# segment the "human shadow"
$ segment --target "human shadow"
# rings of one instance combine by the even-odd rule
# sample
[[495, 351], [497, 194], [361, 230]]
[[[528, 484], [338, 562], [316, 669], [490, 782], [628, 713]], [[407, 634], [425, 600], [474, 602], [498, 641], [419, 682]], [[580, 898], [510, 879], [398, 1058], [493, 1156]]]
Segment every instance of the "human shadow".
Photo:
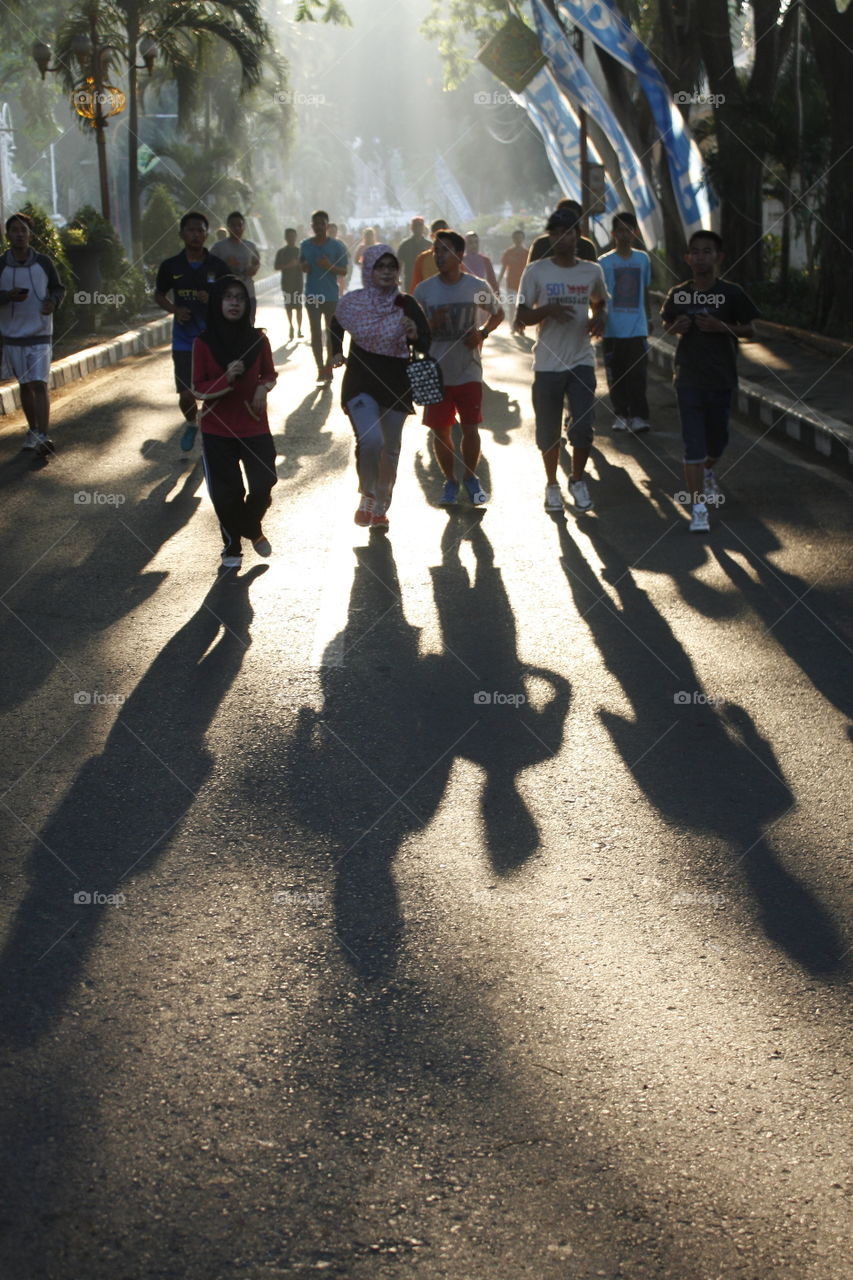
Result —
[[605, 663], [631, 703], [633, 719], [604, 710], [599, 714], [627, 768], [658, 811], [672, 823], [699, 836], [710, 834], [717, 841], [711, 850], [698, 846], [685, 855], [687, 875], [717, 890], [741, 879], [753, 898], [758, 919], [769, 940], [803, 968], [816, 975], [830, 975], [840, 969], [845, 946], [831, 914], [801, 879], [789, 872], [767, 839], [770, 829], [795, 807], [795, 801], [770, 744], [763, 738], [746, 710], [734, 703], [716, 705], [713, 693], [706, 694], [688, 654], [635, 578], [627, 561], [614, 547], [600, 526], [588, 521], [585, 530], [604, 567], [603, 574], [615, 593], [615, 601], [600, 583], [565, 525], [558, 524], [563, 566], [579, 615], [586, 622]]
[[[559, 752], [569, 700], [569, 685], [554, 673], [522, 664], [516, 654], [515, 627], [505, 589], [480, 525], [467, 532], [478, 561], [473, 584], [458, 560], [459, 539], [450, 525], [443, 541], [443, 563], [432, 570], [433, 587], [445, 642], [442, 653], [419, 655], [419, 630], [406, 621], [390, 540], [380, 537], [354, 550], [357, 559], [346, 627], [327, 649], [329, 664], [322, 669], [322, 710], [302, 707], [289, 753], [296, 766], [287, 772], [293, 803], [305, 828], [322, 834], [334, 868], [335, 934], [350, 965], [367, 979], [387, 976], [395, 967], [404, 929], [392, 864], [406, 838], [427, 826], [438, 810], [455, 760], [466, 759], [480, 766], [486, 774], [482, 792], [458, 818], [458, 834], [466, 837], [482, 823], [493, 868], [508, 875], [539, 846], [538, 829], [516, 785], [519, 773]], [[538, 681], [541, 706], [537, 710], [521, 702], [528, 677]]]
[[[202, 480], [200, 463], [196, 463], [185, 475], [175, 496], [167, 501], [176, 479], [174, 467], [135, 507], [95, 507], [85, 504], [69, 507], [76, 513], [68, 532], [88, 536], [89, 521], [103, 533], [71, 574], [64, 559], [57, 556], [40, 560], [2, 595], [3, 615], [0, 624], [0, 642], [5, 652], [6, 678], [0, 686], [0, 711], [19, 705], [38, 689], [57, 664], [63, 665], [70, 679], [81, 683], [70, 656], [96, 632], [107, 629], [154, 594], [168, 574], [164, 571], [145, 572], [145, 567], [159, 551], [191, 518], [202, 500], [195, 494]], [[61, 619], [60, 625], [44, 625], [46, 601], [52, 617]]]
[[511, 443], [512, 437], [510, 433], [520, 427], [522, 422], [522, 411], [518, 400], [503, 391], [491, 387], [484, 381], [482, 385], [483, 395], [483, 423], [481, 429], [490, 433], [496, 444], [505, 445]]
[[273, 433], [279, 460], [277, 467], [280, 478], [289, 478], [300, 471], [302, 458], [319, 456], [328, 452], [332, 448], [333, 438], [331, 432], [322, 430], [334, 407], [333, 389], [328, 383], [313, 388], [286, 418], [280, 431]]
[[212, 760], [203, 740], [221, 702], [238, 673], [251, 640], [250, 584], [269, 566], [256, 566], [249, 574], [217, 580], [191, 618], [165, 646], [120, 711], [101, 753], [86, 763], [58, 808], [36, 835], [27, 861], [28, 888], [16, 911], [0, 960], [0, 984], [4, 991], [0, 1024], [19, 1043], [35, 1042], [62, 1013], [76, 987], [106, 911], [121, 909], [117, 895], [129, 896], [133, 879], [165, 855], [175, 832], [211, 772]]

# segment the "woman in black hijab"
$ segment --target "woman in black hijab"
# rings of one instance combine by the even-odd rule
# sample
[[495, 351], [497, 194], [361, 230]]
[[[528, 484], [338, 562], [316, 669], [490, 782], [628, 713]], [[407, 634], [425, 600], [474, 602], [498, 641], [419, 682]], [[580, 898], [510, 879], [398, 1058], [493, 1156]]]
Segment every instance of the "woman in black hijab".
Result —
[[271, 547], [261, 528], [261, 519], [271, 503], [271, 489], [277, 482], [274, 447], [266, 411], [267, 394], [277, 381], [269, 342], [263, 331], [253, 327], [250, 320], [250, 299], [244, 283], [235, 276], [225, 274], [209, 287], [206, 330], [193, 344], [193, 392], [203, 404], [199, 421], [206, 479], [225, 543], [221, 558], [224, 569], [242, 567], [241, 538], [248, 538], [260, 556], [270, 556]]

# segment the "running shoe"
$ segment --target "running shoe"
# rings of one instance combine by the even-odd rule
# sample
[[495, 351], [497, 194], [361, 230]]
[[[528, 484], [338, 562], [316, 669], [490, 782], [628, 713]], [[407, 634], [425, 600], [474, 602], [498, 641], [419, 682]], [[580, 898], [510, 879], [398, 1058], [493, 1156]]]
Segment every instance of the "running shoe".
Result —
[[704, 491], [707, 505], [716, 505], [720, 502], [722, 495], [717, 478], [713, 470], [706, 468], [704, 471]]
[[375, 529], [381, 531], [387, 531], [389, 528], [389, 519], [387, 513], [381, 512], [372, 514], [370, 525], [371, 529]]
[[621, 416], [616, 416], [611, 429], [615, 432], [629, 431], [629, 420]]
[[242, 565], [242, 555], [233, 555], [223, 551], [221, 555], [221, 564], [224, 569], [239, 569]]
[[262, 534], [258, 538], [253, 540], [253, 548], [258, 555], [264, 558], [269, 557], [272, 553], [271, 545], [268, 539]]
[[439, 505], [446, 506], [455, 505], [457, 501], [460, 487], [458, 481], [454, 478], [450, 478], [445, 481], [439, 501]]
[[483, 489], [478, 478], [475, 476], [464, 478], [464, 485], [474, 506], [480, 506], [485, 504], [489, 501], [489, 496]]
[[181, 437], [181, 453], [190, 453], [194, 444], [198, 427], [194, 422], [188, 422], [184, 429], [184, 433]]
[[40, 457], [46, 457], [56, 452], [54, 441], [42, 432], [36, 432], [36, 443], [35, 447], [36, 451]]
[[693, 506], [691, 518], [689, 526], [689, 531], [699, 533], [706, 533], [710, 531], [709, 515], [706, 505], [697, 503]]
[[647, 433], [650, 429], [650, 425], [648, 421], [641, 418], [635, 417], [630, 420], [629, 425], [629, 429], [632, 434], [640, 434]]
[[583, 478], [576, 480], [570, 480], [569, 485], [570, 490], [574, 504], [579, 510], [584, 511], [590, 510], [593, 506], [593, 502], [590, 496], [587, 484]]
[[370, 526], [372, 519], [374, 510], [375, 502], [373, 495], [362, 495], [357, 509], [354, 516], [354, 520], [356, 524], [362, 527], [366, 527]]
[[39, 434], [29, 428], [26, 433], [24, 442], [22, 446], [22, 450], [37, 450], [39, 446]]
[[562, 511], [564, 508], [564, 500], [559, 485], [555, 483], [546, 486], [545, 495], [545, 509], [551, 511]]

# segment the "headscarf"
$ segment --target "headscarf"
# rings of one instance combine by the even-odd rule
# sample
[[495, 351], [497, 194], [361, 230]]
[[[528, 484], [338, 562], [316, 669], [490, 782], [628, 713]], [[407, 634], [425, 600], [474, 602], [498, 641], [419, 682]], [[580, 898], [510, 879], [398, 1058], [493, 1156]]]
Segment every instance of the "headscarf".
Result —
[[402, 295], [397, 287], [388, 291], [379, 289], [372, 281], [373, 270], [379, 259], [387, 255], [398, 261], [392, 249], [387, 244], [377, 244], [366, 248], [362, 263], [363, 288], [345, 294], [338, 302], [335, 315], [342, 327], [350, 333], [352, 338], [360, 347], [371, 353], [404, 358], [409, 354], [403, 325], [404, 313], [401, 308]]
[[[208, 288], [206, 329], [199, 337], [208, 345], [215, 360], [224, 371], [232, 361], [241, 360], [247, 372], [259, 357], [263, 331], [253, 327], [250, 321], [250, 298], [244, 282], [234, 275], [226, 274], [216, 279]], [[223, 299], [225, 291], [237, 285], [246, 296], [246, 308], [240, 320], [229, 320], [223, 314]]]

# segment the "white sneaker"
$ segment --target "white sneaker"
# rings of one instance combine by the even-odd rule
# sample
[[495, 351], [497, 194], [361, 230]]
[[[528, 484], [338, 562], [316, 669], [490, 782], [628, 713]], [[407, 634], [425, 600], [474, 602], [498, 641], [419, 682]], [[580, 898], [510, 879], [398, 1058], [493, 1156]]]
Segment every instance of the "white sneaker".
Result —
[[713, 470], [705, 468], [704, 473], [704, 489], [706, 504], [715, 505], [719, 503], [722, 496], [717, 478]]
[[629, 420], [620, 416], [615, 416], [612, 428], [614, 432], [619, 431], [627, 431], [630, 429], [629, 424]]
[[233, 556], [222, 553], [221, 558], [221, 564], [224, 569], [239, 569], [242, 565], [242, 556]]
[[709, 515], [707, 508], [704, 504], [697, 503], [693, 506], [689, 529], [691, 532], [706, 533], [710, 531]]
[[562, 511], [564, 508], [564, 500], [559, 485], [557, 483], [546, 485], [544, 506], [546, 510], [553, 511]]
[[634, 434], [640, 434], [647, 433], [650, 429], [650, 425], [648, 421], [637, 417], [630, 419], [629, 430]]
[[569, 485], [570, 490], [574, 504], [579, 510], [585, 511], [593, 508], [593, 502], [589, 493], [586, 481], [583, 478], [578, 480], [570, 480]]

